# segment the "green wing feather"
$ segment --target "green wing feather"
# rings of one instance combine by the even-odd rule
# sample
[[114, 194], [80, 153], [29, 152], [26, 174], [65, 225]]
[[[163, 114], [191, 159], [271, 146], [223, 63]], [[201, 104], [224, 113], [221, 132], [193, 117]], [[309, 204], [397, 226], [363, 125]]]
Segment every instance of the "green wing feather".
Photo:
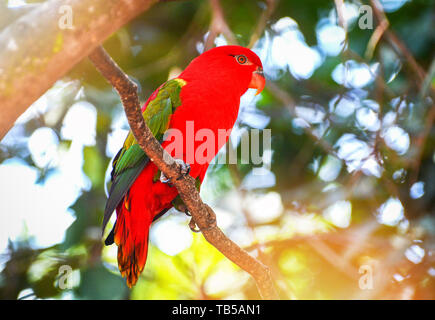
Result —
[[[112, 214], [129, 189], [141, 172], [145, 167], [149, 160], [145, 153], [138, 144], [131, 131], [130, 131], [125, 141], [123, 146], [113, 160], [112, 177], [112, 183], [105, 209], [102, 228], [103, 232]], [[187, 83], [181, 79], [174, 79], [168, 81], [158, 89], [158, 93], [154, 99], [150, 101], [146, 109], [143, 113], [144, 120], [157, 140], [161, 141], [165, 132], [168, 128], [171, 116], [177, 107], [181, 104], [180, 95], [181, 88]]]

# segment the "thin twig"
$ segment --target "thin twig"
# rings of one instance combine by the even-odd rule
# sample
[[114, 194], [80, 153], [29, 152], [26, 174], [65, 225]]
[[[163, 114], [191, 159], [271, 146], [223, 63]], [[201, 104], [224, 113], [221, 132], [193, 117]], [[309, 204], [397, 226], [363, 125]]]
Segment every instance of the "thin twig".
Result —
[[237, 40], [229, 27], [224, 17], [223, 10], [219, 0], [210, 0], [210, 4], [212, 13], [212, 19], [209, 31], [209, 34], [205, 42], [204, 51], [206, 51], [213, 47], [215, 39], [219, 34], [223, 34], [229, 44], [236, 44]]
[[[339, 24], [344, 30], [347, 35], [347, 25], [346, 20], [344, 16], [344, 9], [345, 11], [344, 1], [342, 0], [334, 0], [337, 12]], [[347, 39], [347, 36], [346, 37]]]
[[[426, 76], [424, 71], [420, 65], [417, 62], [407, 47], [397, 35], [390, 29], [386, 29], [386, 30], [383, 34], [388, 41], [398, 54], [402, 54], [414, 72], [417, 77], [416, 78], [418, 82], [419, 87], [421, 86]], [[371, 0], [372, 7], [376, 17], [380, 25], [387, 23], [388, 25], [388, 20], [385, 15], [382, 5], [378, 0]]]
[[369, 40], [366, 50], [364, 55], [367, 60], [371, 60], [373, 56], [374, 51], [378, 43], [382, 36], [389, 26], [389, 24], [388, 20], [382, 20], [376, 28]]
[[[278, 86], [271, 82], [266, 83], [266, 87], [271, 94], [273, 95], [285, 105], [287, 109], [294, 118], [296, 116], [295, 111], [296, 106], [295, 102], [289, 93], [283, 90]], [[337, 155], [332, 145], [321, 137], [317, 137], [313, 132], [310, 127], [304, 127], [303, 129], [308, 136], [316, 143], [326, 152], [332, 155]]]
[[179, 194], [207, 241], [214, 246], [229, 259], [254, 277], [261, 295], [263, 299], [279, 299], [273, 283], [269, 268], [251, 256], [223, 234], [217, 226], [215, 213], [209, 206], [203, 203], [195, 186], [195, 180], [190, 176], [179, 176], [180, 168], [179, 166], [154, 137], [143, 118], [137, 94], [137, 87], [117, 65], [100, 45], [99, 47], [88, 56], [99, 71], [117, 91], [123, 104], [130, 127], [139, 145], [154, 163], [172, 182], [177, 189]]
[[248, 46], [251, 49], [260, 38], [263, 33], [269, 19], [273, 13], [277, 5], [277, 0], [266, 0], [267, 6], [265, 10], [263, 12], [256, 27], [254, 32], [251, 36]]

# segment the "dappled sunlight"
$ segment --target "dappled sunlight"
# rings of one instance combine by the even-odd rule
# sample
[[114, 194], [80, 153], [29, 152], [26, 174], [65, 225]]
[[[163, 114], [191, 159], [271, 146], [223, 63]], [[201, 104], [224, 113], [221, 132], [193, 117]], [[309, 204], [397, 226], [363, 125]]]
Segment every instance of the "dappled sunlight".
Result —
[[189, 229], [185, 227], [187, 218], [181, 217], [175, 217], [174, 215], [170, 215], [169, 217], [161, 219], [162, 220], [156, 222], [153, 227], [150, 234], [151, 240], [161, 251], [170, 256], [173, 256], [190, 247], [192, 243], [192, 234]]
[[359, 124], [363, 130], [376, 131], [380, 129], [380, 122], [378, 113], [379, 109], [378, 105], [375, 101], [371, 100], [364, 100], [362, 106], [357, 110], [356, 115], [357, 120]]
[[394, 150], [400, 155], [402, 155], [406, 153], [410, 145], [410, 140], [409, 136], [407, 132], [401, 128], [397, 126], [392, 126], [382, 132], [381, 136], [383, 137], [387, 146]]
[[412, 245], [412, 246], [408, 248], [405, 252], [405, 255], [408, 260], [415, 264], [420, 264], [423, 259], [425, 255], [425, 250], [418, 245]]
[[351, 203], [348, 201], [338, 201], [326, 209], [323, 214], [326, 219], [336, 226], [342, 228], [346, 228], [350, 225], [351, 221]]
[[398, 224], [404, 217], [404, 210], [403, 206], [400, 201], [400, 200], [394, 198], [390, 198], [384, 203], [383, 203], [379, 209], [379, 213], [377, 217], [380, 223], [382, 223], [389, 226], [394, 226]]
[[272, 78], [276, 78], [279, 72], [285, 71], [288, 68], [293, 76], [298, 79], [305, 79], [311, 77], [316, 68], [321, 64], [322, 58], [318, 51], [314, 48], [309, 47], [306, 43], [303, 35], [298, 29], [297, 23], [289, 17], [283, 17], [272, 26], [272, 30], [278, 35], [271, 37], [266, 34], [265, 44], [259, 51], [259, 55], [263, 60], [264, 69], [267, 75]]
[[244, 200], [246, 201], [241, 205], [247, 210], [250, 217], [254, 222], [260, 224], [269, 222], [274, 220], [278, 218], [283, 212], [283, 208], [280, 195], [275, 192], [271, 192], [264, 195], [248, 195]]
[[417, 199], [422, 197], [424, 194], [425, 193], [424, 189], [425, 183], [420, 181], [413, 184], [410, 189], [410, 195], [413, 199]]
[[[37, 184], [37, 171], [26, 165], [20, 160], [14, 159], [9, 159], [0, 166], [0, 180], [9, 182], [9, 188], [2, 189], [2, 197], [8, 201], [0, 201], [0, 212], [5, 213], [1, 215], [0, 247], [3, 252], [6, 248], [8, 239], [14, 240], [18, 240], [22, 237], [26, 237], [33, 239], [33, 244], [35, 248], [41, 248], [53, 245], [62, 241], [64, 236], [64, 232], [74, 220], [68, 208], [75, 200], [78, 195], [72, 189], [65, 181], [59, 181], [55, 174], [50, 178], [46, 180], [44, 184]], [[25, 199], [33, 199], [29, 202]], [[68, 191], [71, 193], [68, 198]], [[53, 194], [58, 195], [53, 198]], [[60, 193], [61, 190], [65, 192]]]
[[341, 170], [342, 166], [342, 162], [338, 159], [337, 158], [332, 156], [328, 156], [325, 162], [321, 167], [318, 173], [320, 179], [324, 181], [334, 181], [338, 176]]
[[[270, 268], [279, 296], [284, 299], [434, 299], [434, 195], [435, 163], [433, 119], [433, 56], [429, 42], [433, 35], [431, 24], [433, 16], [423, 2], [379, 0], [388, 19], [385, 30], [379, 27], [379, 18], [374, 19], [372, 28], [361, 28], [361, 1], [345, 0], [340, 14], [334, 1], [308, 5], [302, 1], [279, 1], [270, 13], [266, 10], [269, 1], [254, 3], [221, 0], [223, 21], [216, 18], [206, 2], [163, 4], [126, 25], [104, 42], [106, 50], [138, 86], [141, 104], [166, 80], [177, 76], [193, 58], [211, 47], [235, 44], [251, 47], [262, 60], [267, 83], [260, 95], [250, 88], [240, 99], [240, 109], [228, 143], [212, 161], [200, 189], [201, 199], [216, 212], [217, 224], [227, 237]], [[9, 299], [260, 299], [254, 279], [207, 242], [201, 233], [194, 233], [188, 228], [191, 217], [172, 208], [152, 224], [149, 236], [148, 261], [136, 286], [129, 290], [119, 272], [117, 245], [103, 246], [101, 226], [113, 162], [130, 129], [119, 97], [87, 61], [82, 61], [27, 108], [0, 142], [0, 299], [9, 289]], [[58, 269], [65, 264], [73, 269], [73, 281], [70, 288], [60, 290]], [[20, 0], [9, 0], [4, 7], [8, 10], [16, 10], [35, 2]], [[370, 274], [374, 288], [361, 286], [361, 279]], [[104, 231], [104, 239], [116, 223], [115, 213]], [[11, 39], [8, 50], [19, 50], [17, 41]], [[22, 269], [14, 269], [14, 263], [23, 263]], [[390, 39], [389, 32], [393, 32], [399, 40]]]
[[81, 101], [83, 102], [78, 102], [71, 106], [65, 116], [62, 127], [61, 132], [63, 139], [75, 141], [84, 145], [85, 146], [91, 146], [95, 144], [95, 132], [97, 113], [95, 107], [91, 104], [85, 101]]
[[332, 73], [332, 77], [337, 83], [342, 85], [348, 88], [361, 88], [366, 86], [374, 81], [379, 64], [374, 64], [370, 66], [363, 64], [358, 63], [352, 60], [347, 60], [344, 64], [340, 64], [334, 69]]
[[47, 167], [58, 166], [58, 148], [59, 140], [55, 132], [50, 128], [46, 127], [42, 127], [35, 130], [29, 138], [28, 143], [28, 148], [31, 155], [33, 161], [37, 166], [42, 168]]

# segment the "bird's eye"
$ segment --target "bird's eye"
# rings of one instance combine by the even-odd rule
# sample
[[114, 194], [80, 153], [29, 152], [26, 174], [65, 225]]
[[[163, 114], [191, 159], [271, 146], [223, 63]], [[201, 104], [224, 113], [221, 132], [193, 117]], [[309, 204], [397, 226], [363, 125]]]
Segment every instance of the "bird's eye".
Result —
[[237, 57], [236, 55], [236, 59], [239, 64], [246, 64], [248, 60], [246, 56], [242, 55], [238, 55]]

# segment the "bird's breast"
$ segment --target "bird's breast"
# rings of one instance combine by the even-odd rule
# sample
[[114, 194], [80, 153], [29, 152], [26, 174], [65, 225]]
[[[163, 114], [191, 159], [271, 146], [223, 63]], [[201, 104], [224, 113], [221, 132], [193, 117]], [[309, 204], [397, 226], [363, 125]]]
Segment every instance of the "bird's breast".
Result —
[[182, 103], [176, 110], [171, 118], [168, 134], [164, 146], [172, 156], [183, 159], [187, 163], [194, 165], [207, 166], [227, 141], [238, 115], [240, 100], [240, 95], [214, 87], [209, 88], [197, 87], [188, 83], [182, 88], [180, 97]]

